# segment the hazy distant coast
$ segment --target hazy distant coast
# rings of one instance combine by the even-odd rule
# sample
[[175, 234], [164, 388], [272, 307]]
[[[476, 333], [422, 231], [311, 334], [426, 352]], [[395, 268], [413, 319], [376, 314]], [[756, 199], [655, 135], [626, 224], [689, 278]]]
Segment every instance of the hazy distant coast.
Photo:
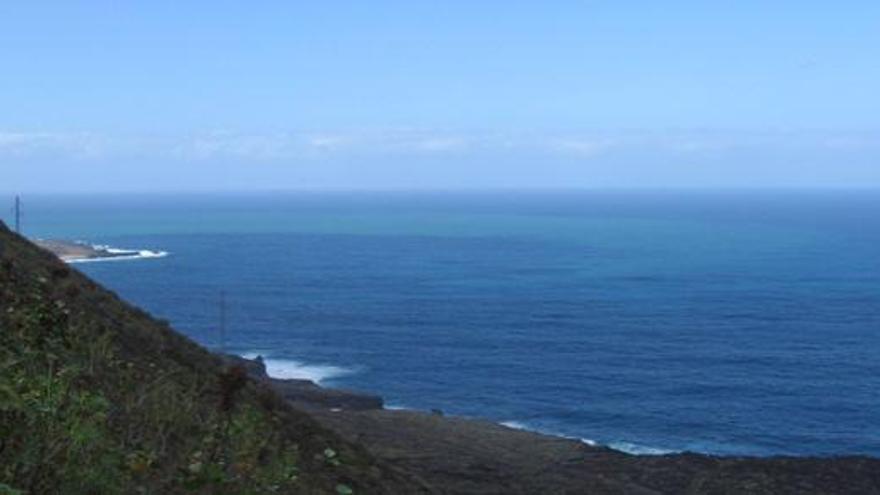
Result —
[[157, 258], [165, 257], [168, 253], [164, 251], [121, 249], [98, 245], [93, 245], [80, 241], [73, 241], [53, 239], [40, 239], [33, 241], [39, 246], [51, 252], [67, 263], [73, 263], [93, 261]]

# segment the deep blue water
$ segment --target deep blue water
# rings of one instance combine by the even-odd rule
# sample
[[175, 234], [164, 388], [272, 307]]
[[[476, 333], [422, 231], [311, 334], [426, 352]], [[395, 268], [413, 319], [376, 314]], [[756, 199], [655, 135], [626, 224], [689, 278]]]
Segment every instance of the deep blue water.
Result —
[[229, 351], [263, 353], [276, 373], [303, 373], [327, 384], [378, 392], [391, 404], [519, 423], [528, 427], [632, 449], [687, 450], [731, 454], [880, 454], [880, 192], [818, 192], [512, 193], [311, 193], [232, 195], [79, 196], [25, 197], [27, 233], [34, 236], [76, 238], [120, 247], [165, 250], [172, 254], [161, 259], [80, 264], [78, 268], [212, 349], [220, 346], [218, 293], [226, 291]]

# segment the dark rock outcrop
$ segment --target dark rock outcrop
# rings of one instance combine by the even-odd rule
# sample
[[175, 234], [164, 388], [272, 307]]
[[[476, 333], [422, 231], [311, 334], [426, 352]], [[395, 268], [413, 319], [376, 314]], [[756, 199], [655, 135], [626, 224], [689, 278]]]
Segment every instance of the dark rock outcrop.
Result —
[[270, 379], [270, 383], [276, 392], [293, 403], [310, 407], [316, 407], [328, 409], [352, 411], [380, 410], [384, 407], [383, 400], [380, 396], [344, 390], [324, 388], [309, 380], [287, 379]]
[[379, 396], [360, 392], [322, 387], [310, 380], [298, 379], [285, 379], [273, 378], [268, 375], [261, 355], [252, 360], [238, 356], [226, 354], [222, 358], [229, 364], [239, 365], [246, 369], [249, 375], [256, 380], [266, 383], [285, 399], [301, 407], [360, 411], [382, 409], [384, 405], [383, 399]]
[[262, 356], [258, 356], [254, 359], [249, 359], [233, 354], [217, 354], [227, 366], [240, 366], [246, 370], [249, 376], [250, 376], [256, 380], [268, 380], [269, 378]]

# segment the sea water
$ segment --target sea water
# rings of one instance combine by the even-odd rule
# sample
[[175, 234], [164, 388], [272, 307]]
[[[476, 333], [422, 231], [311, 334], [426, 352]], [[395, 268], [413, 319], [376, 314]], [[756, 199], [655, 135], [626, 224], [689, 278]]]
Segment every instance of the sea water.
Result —
[[[487, 418], [513, 426], [585, 439], [631, 452], [697, 451], [724, 454], [880, 454], [880, 191], [803, 192], [584, 192], [436, 192], [193, 194], [25, 197], [27, 235], [78, 240], [130, 250], [171, 253], [159, 258], [76, 265], [82, 271], [209, 348], [266, 358], [270, 374], [380, 393], [391, 406], [442, 410], [449, 414]], [[225, 293], [226, 339], [220, 333], [220, 293]]]

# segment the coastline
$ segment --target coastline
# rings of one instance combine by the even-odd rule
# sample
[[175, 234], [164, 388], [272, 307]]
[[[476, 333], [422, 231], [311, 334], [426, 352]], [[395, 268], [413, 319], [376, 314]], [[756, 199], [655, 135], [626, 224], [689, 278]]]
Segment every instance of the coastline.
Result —
[[[448, 415], [439, 410], [426, 411], [399, 406], [388, 405], [381, 396], [370, 393], [326, 386], [312, 379], [304, 378], [285, 378], [271, 375], [262, 356], [249, 353], [243, 356], [234, 354], [222, 354], [221, 358], [227, 365], [243, 367], [253, 379], [268, 384], [274, 388], [287, 400], [307, 409], [326, 409], [331, 412], [356, 411], [381, 411], [393, 414], [414, 414], [445, 418], [453, 418], [458, 421], [470, 421], [495, 425], [506, 429], [583, 444], [592, 447], [606, 448], [628, 454], [636, 454], [604, 445], [600, 445], [592, 440], [535, 430], [514, 421], [493, 422], [487, 419]], [[661, 455], [660, 452], [639, 454], [642, 455]], [[665, 451], [661, 454], [675, 453]]]
[[94, 245], [81, 241], [72, 241], [56, 239], [36, 239], [32, 241], [38, 246], [49, 251], [66, 263], [77, 263], [107, 261], [116, 261], [140, 259], [159, 258], [169, 255], [164, 251], [125, 249], [115, 248], [103, 245]]
[[[338, 404], [330, 407], [345, 409], [380, 409], [388, 411], [406, 411], [418, 413], [448, 416], [468, 420], [492, 422], [497, 425], [512, 429], [566, 440], [577, 441], [589, 446], [598, 446], [633, 455], [663, 455], [681, 453], [685, 451], [661, 448], [623, 441], [606, 444], [590, 439], [536, 428], [516, 420], [505, 420], [495, 421], [477, 416], [446, 415], [444, 411], [413, 408], [398, 404], [392, 405], [385, 402], [384, 398], [379, 395], [326, 385], [325, 380], [331, 379], [350, 374], [353, 370], [325, 364], [311, 365], [295, 361], [282, 361], [251, 352], [225, 354], [225, 359], [231, 364], [241, 365], [251, 373], [255, 378], [272, 383], [283, 391], [282, 395], [289, 395], [291, 400], [308, 403], [312, 401], [323, 404], [337, 400]], [[700, 454], [716, 455], [712, 453], [696, 451]]]
[[309, 414], [323, 426], [346, 439], [363, 446], [376, 457], [414, 474], [432, 486], [443, 487], [438, 493], [623, 493], [646, 494], [703, 493], [874, 493], [872, 487], [880, 485], [880, 459], [855, 455], [830, 457], [784, 456], [762, 457], [712, 455], [688, 452], [652, 452], [630, 453], [583, 440], [519, 428], [517, 424], [504, 424], [476, 418], [448, 416], [439, 411], [423, 411], [386, 406], [381, 397], [363, 392], [326, 388], [310, 380], [270, 377], [260, 356], [250, 359], [235, 355], [217, 355], [226, 366], [242, 366], [254, 381], [275, 391], [293, 407]]

